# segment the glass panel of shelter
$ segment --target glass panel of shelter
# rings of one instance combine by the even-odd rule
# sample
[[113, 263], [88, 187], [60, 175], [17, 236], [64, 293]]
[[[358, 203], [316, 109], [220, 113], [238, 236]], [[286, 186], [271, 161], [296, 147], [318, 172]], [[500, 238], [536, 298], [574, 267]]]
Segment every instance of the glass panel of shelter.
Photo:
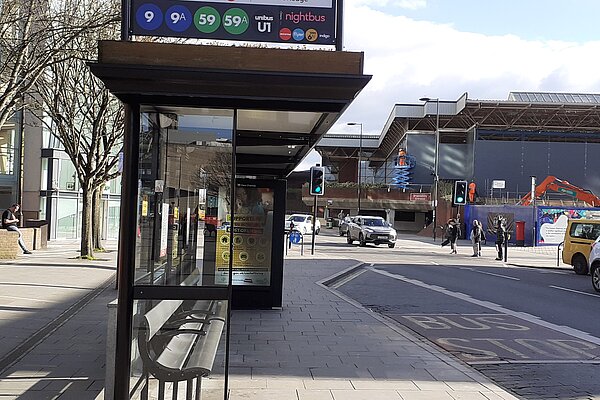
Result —
[[[134, 286], [162, 288], [154, 298], [136, 298], [133, 304], [133, 319], [130, 378], [130, 399], [170, 398], [175, 399], [225, 398], [228, 291], [230, 265], [229, 252], [231, 217], [231, 192], [234, 120], [234, 110], [195, 108], [165, 108], [143, 107], [140, 115], [138, 197]], [[204, 384], [209, 377], [210, 385]]]

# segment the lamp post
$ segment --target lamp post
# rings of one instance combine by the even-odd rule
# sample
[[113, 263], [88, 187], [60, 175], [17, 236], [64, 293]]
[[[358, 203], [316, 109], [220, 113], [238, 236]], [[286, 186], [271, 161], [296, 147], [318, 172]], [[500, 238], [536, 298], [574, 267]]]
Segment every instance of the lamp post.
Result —
[[432, 208], [433, 210], [433, 240], [436, 241], [437, 221], [437, 211], [439, 179], [439, 144], [440, 140], [439, 123], [439, 98], [433, 98], [423, 97], [418, 100], [426, 102], [435, 101], [436, 103], [436, 114], [435, 137], [434, 166], [434, 177], [433, 200]]
[[357, 213], [360, 214], [361, 206], [361, 185], [362, 163], [362, 145], [363, 127], [363, 123], [350, 122], [346, 125], [353, 126], [360, 126], [359, 144], [358, 165], [358, 187], [357, 196], [358, 208]]

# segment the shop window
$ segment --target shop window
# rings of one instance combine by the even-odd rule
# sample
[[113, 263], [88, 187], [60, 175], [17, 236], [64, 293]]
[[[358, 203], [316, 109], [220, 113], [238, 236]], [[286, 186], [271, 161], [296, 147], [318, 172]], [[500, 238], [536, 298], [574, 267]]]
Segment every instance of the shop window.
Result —
[[15, 157], [15, 129], [0, 129], [0, 175], [12, 175], [15, 173], [14, 169]]
[[77, 222], [78, 212], [77, 208], [78, 204], [78, 199], [73, 199], [57, 198], [57, 214], [56, 218], [57, 222], [56, 237], [58, 239], [72, 239], [77, 238]]
[[48, 167], [49, 163], [48, 158], [42, 158], [41, 161], [41, 175], [40, 190], [48, 190]]
[[59, 189], [61, 190], [74, 191], [78, 190], [78, 185], [76, 169], [70, 160], [64, 159], [60, 159], [59, 176]]

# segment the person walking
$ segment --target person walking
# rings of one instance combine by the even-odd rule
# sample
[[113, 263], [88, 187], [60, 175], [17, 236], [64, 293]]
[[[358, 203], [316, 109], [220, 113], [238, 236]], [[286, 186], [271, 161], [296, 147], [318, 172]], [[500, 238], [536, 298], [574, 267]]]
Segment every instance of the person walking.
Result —
[[26, 247], [24, 242], [22, 238], [22, 234], [18, 228], [19, 219], [14, 214], [19, 211], [20, 205], [16, 203], [10, 207], [3, 212], [2, 217], [2, 226], [5, 230], [17, 232], [19, 235], [18, 242], [24, 254], [32, 254]]
[[453, 219], [451, 224], [450, 222], [449, 229], [450, 241], [451, 249], [451, 253], [449, 254], [457, 254], [457, 242], [458, 238], [460, 235], [460, 227], [458, 221], [454, 220]]
[[497, 250], [497, 255], [498, 253], [496, 260], [502, 261], [503, 259], [503, 248], [506, 237], [506, 230], [504, 226], [500, 220], [498, 220], [496, 229], [496, 233], [497, 237], [495, 242]]
[[472, 241], [473, 253], [472, 257], [477, 257], [481, 255], [480, 247], [482, 238], [482, 228], [478, 220], [473, 220], [471, 232], [470, 236]]

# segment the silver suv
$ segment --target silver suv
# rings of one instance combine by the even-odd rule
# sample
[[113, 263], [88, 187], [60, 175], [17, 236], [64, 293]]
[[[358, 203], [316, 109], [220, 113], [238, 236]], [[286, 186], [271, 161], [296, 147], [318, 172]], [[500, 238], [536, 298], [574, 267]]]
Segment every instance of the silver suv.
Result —
[[359, 240], [360, 246], [364, 246], [368, 243], [373, 243], [376, 245], [383, 244], [387, 244], [389, 248], [394, 248], [397, 235], [397, 233], [382, 217], [362, 216], [357, 216], [348, 224], [347, 235], [347, 240], [348, 244], [352, 244], [354, 240]]

